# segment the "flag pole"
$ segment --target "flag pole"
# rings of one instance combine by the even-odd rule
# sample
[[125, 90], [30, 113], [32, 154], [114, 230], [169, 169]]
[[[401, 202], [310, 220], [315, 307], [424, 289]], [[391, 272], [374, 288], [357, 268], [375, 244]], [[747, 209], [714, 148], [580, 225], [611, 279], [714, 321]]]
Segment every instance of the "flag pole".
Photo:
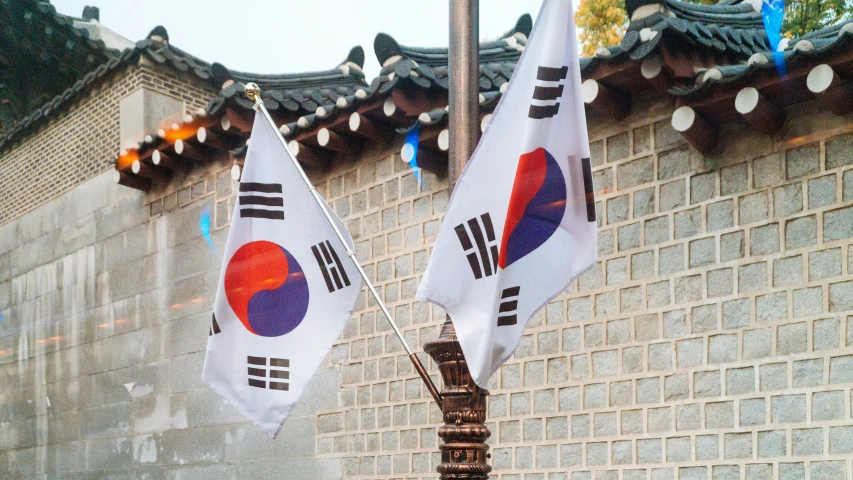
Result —
[[260, 94], [260, 87], [251, 81], [245, 85], [245, 92], [248, 98], [253, 101], [255, 110], [260, 112], [276, 133], [279, 140], [287, 153], [290, 160], [300, 175], [339, 240], [346, 247], [346, 254], [353, 263], [371, 294], [402, 344], [414, 366], [439, 408], [442, 409], [442, 398], [423, 364], [408, 344], [399, 328], [360, 263], [353, 248], [347, 241], [327, 209], [327, 205], [311, 182], [298, 161], [290, 151], [284, 138], [266, 108]]

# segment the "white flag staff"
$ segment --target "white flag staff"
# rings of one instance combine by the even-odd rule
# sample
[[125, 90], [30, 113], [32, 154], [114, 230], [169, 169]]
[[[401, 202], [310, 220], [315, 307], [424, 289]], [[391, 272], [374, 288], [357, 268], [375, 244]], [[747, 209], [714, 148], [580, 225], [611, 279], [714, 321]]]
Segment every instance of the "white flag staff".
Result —
[[408, 344], [395, 322], [389, 311], [362, 267], [352, 246], [347, 240], [326, 208], [326, 204], [302, 168], [295, 156], [291, 153], [286, 141], [267, 110], [260, 96], [261, 91], [258, 85], [250, 82], [245, 85], [245, 90], [247, 97], [255, 102], [254, 107], [270, 124], [293, 164], [329, 223], [338, 239], [346, 248], [346, 254], [351, 260], [380, 309], [401, 342], [416, 370], [426, 385], [430, 393], [440, 409], [442, 405], [441, 396], [420, 360]]

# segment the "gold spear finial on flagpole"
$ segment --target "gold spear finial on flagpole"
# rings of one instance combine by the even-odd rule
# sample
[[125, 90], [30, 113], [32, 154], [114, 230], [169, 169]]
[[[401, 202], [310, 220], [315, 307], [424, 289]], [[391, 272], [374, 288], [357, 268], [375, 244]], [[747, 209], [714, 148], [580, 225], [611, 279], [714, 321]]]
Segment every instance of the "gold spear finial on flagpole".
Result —
[[253, 101], [260, 97], [261, 90], [257, 84], [253, 82], [250, 82], [245, 85], [245, 92], [248, 98]]

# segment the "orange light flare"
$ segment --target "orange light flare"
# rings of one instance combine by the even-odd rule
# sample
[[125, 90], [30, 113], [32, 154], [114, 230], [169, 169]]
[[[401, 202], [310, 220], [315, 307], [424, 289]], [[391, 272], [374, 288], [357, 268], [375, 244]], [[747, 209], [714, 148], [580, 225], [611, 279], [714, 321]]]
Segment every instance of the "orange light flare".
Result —
[[0, 357], [5, 356], [11, 353], [11, 351], [7, 350], [0, 350]]
[[178, 140], [184, 140], [195, 136], [198, 131], [198, 127], [191, 124], [185, 124], [179, 125], [175, 122], [170, 129], [165, 131], [164, 139], [169, 143], [173, 143]]
[[119, 325], [126, 324], [130, 322], [130, 320], [121, 318], [114, 321], [114, 324]]
[[60, 341], [65, 338], [62, 336], [53, 336], [43, 339], [39, 340], [35, 343], [42, 344], [44, 344], [55, 343]]
[[138, 151], [134, 149], [124, 150], [120, 152], [116, 166], [117, 170], [124, 171], [130, 170], [134, 162], [139, 159]]
[[200, 298], [195, 298], [189, 301], [189, 303], [193, 304], [197, 304], [203, 302], [207, 300], [207, 297], [198, 297]]

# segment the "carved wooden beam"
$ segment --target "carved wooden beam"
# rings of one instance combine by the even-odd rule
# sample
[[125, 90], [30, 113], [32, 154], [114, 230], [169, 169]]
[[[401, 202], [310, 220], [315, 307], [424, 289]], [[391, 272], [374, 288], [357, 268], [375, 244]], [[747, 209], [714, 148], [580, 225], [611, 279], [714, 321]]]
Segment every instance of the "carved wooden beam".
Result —
[[374, 141], [384, 142], [390, 140], [394, 135], [393, 129], [385, 125], [374, 122], [357, 112], [354, 112], [350, 115], [348, 125], [349, 129], [354, 135]]
[[382, 109], [385, 116], [389, 123], [400, 125], [404, 124], [408, 116], [404, 110], [397, 105], [391, 97], [389, 97], [384, 101]]
[[582, 94], [585, 104], [589, 105], [616, 121], [620, 121], [627, 117], [631, 109], [631, 105], [630, 98], [601, 83], [594, 79], [586, 79], [582, 85]]
[[695, 148], [702, 153], [708, 153], [715, 147], [718, 135], [716, 131], [710, 123], [699, 115], [691, 106], [680, 106], [673, 114], [671, 122], [673, 128], [677, 131]]
[[308, 166], [323, 169], [327, 168], [329, 165], [331, 160], [330, 155], [324, 153], [316, 149], [308, 147], [295, 140], [293, 140], [288, 143], [288, 147], [291, 153], [301, 162]]
[[431, 172], [439, 176], [446, 176], [448, 165], [448, 155], [440, 153], [428, 149], [423, 146], [419, 145], [415, 154], [415, 147], [406, 142], [401, 149], [401, 157], [404, 162], [411, 164], [413, 159], [418, 168]]
[[353, 150], [354, 142], [343, 137], [325, 127], [323, 127], [318, 130], [316, 135], [317, 143], [320, 147], [341, 153], [350, 152]]
[[843, 115], [853, 111], [853, 87], [849, 84], [845, 84], [833, 68], [826, 64], [822, 64], [813, 68], [809, 73], [807, 79], [807, 85], [809, 90], [816, 95], [822, 104], [833, 113], [837, 115]]
[[752, 87], [746, 87], [739, 91], [735, 100], [735, 108], [754, 129], [762, 133], [769, 134], [773, 134], [781, 128], [784, 122], [784, 113], [777, 107], [773, 104], [756, 89]]
[[200, 127], [196, 134], [196, 139], [199, 144], [212, 147], [212, 148], [220, 150], [229, 150], [234, 148], [237, 144], [234, 139], [222, 134], [216, 133], [205, 127]]
[[212, 161], [216, 153], [211, 149], [201, 146], [194, 146], [184, 140], [175, 140], [174, 149], [175, 153], [180, 156], [186, 157], [198, 162], [205, 163]]
[[139, 160], [135, 160], [131, 169], [132, 173], [161, 183], [165, 183], [169, 181], [171, 177], [171, 171], [156, 165], [148, 165]]
[[152, 183], [150, 179], [131, 174], [121, 172], [117, 170], [114, 170], [113, 175], [113, 181], [118, 184], [146, 192], [150, 189]]
[[174, 171], [178, 171], [182, 173], [188, 173], [193, 167], [192, 161], [184, 157], [181, 157], [177, 155], [170, 155], [158, 150], [154, 150], [151, 155], [151, 160], [154, 165]]

